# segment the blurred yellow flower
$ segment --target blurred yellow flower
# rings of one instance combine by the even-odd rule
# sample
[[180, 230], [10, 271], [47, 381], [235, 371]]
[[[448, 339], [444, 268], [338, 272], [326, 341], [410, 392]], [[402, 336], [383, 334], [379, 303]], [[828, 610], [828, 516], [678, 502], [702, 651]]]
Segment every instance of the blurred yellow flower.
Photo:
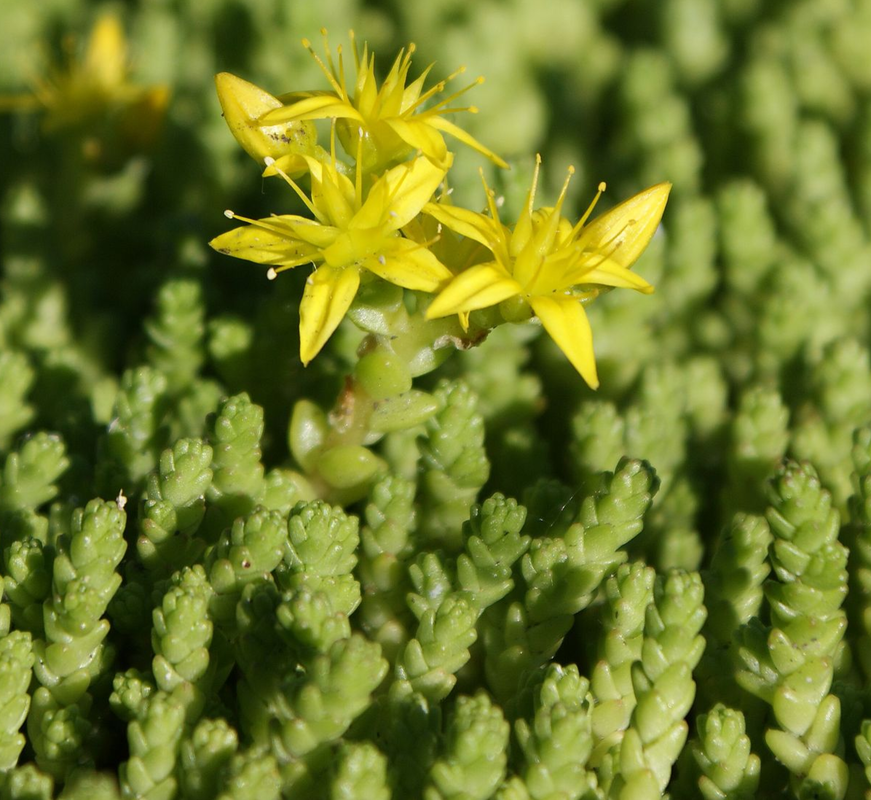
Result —
[[46, 77], [34, 79], [32, 95], [0, 99], [0, 107], [15, 108], [45, 108], [43, 123], [47, 131], [91, 125], [109, 113], [118, 113], [117, 124], [128, 143], [138, 146], [147, 146], [156, 135], [162, 123], [169, 97], [169, 89], [165, 85], [141, 86], [128, 81], [129, 67], [126, 38], [119, 19], [113, 13], [105, 13], [96, 20], [80, 61], [71, 60], [65, 69], [52, 70]]
[[338, 69], [332, 58], [326, 38], [326, 31], [322, 31], [325, 40], [326, 64], [315, 54], [307, 40], [303, 42], [322, 69], [333, 90], [296, 92], [279, 97], [284, 106], [266, 112], [259, 121], [264, 125], [320, 119], [335, 119], [339, 121], [338, 132], [344, 148], [350, 154], [361, 153], [365, 172], [375, 172], [403, 160], [414, 150], [418, 150], [440, 167], [447, 168], [448, 151], [442, 134], [448, 134], [481, 153], [501, 167], [508, 167], [503, 160], [455, 124], [445, 119], [444, 115], [461, 111], [478, 112], [475, 107], [449, 107], [450, 103], [471, 87], [483, 81], [481, 77], [464, 89], [425, 108], [427, 102], [443, 91], [449, 81], [463, 72], [464, 67], [424, 92], [423, 87], [432, 65], [411, 83], [407, 84], [414, 44], [401, 51], [380, 88], [375, 75], [375, 60], [365, 43], [361, 57], [352, 31], [351, 36], [356, 74], [356, 79], [350, 89], [346, 81], [342, 48], [338, 48]]
[[309, 262], [317, 266], [308, 278], [300, 307], [300, 359], [307, 365], [326, 343], [350, 307], [365, 271], [407, 289], [434, 292], [450, 278], [451, 274], [426, 247], [401, 235], [399, 230], [411, 221], [431, 198], [446, 172], [422, 156], [393, 168], [374, 182], [364, 197], [362, 174], [359, 164], [355, 182], [338, 171], [335, 160], [327, 163], [305, 156], [311, 176], [311, 197], [306, 196], [295, 182], [270, 158], [265, 175], [280, 174], [306, 204], [314, 219], [293, 215], [274, 216], [256, 221], [227, 212], [227, 216], [249, 223], [215, 238], [210, 246], [223, 253], [270, 266], [268, 277], [273, 278], [280, 272]]
[[626, 287], [650, 294], [654, 288], [629, 269], [651, 240], [662, 216], [672, 184], [663, 183], [650, 187], [586, 225], [587, 220], [606, 185], [600, 183], [598, 195], [575, 226], [560, 215], [570, 179], [571, 169], [554, 208], [533, 209], [540, 159], [524, 209], [513, 230], [501, 224], [493, 194], [485, 182], [490, 215], [443, 204], [429, 203], [423, 209], [444, 226], [487, 247], [493, 258], [472, 266], [455, 276], [428, 308], [427, 317], [434, 318], [470, 312], [514, 299], [532, 311], [591, 388], [598, 387], [591, 328], [582, 304], [594, 298], [605, 287]]

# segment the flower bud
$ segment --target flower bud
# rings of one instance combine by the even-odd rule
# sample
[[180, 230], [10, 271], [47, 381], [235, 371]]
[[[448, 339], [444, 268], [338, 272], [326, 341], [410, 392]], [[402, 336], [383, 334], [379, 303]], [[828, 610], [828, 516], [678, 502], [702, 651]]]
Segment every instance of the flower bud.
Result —
[[315, 146], [316, 134], [314, 123], [306, 121], [295, 121], [263, 126], [258, 123], [259, 118], [271, 110], [282, 107], [282, 103], [266, 91], [229, 73], [223, 72], [215, 76], [217, 94], [222, 107], [224, 117], [232, 134], [247, 153], [260, 163], [267, 157], [278, 159], [287, 155], [309, 152]]

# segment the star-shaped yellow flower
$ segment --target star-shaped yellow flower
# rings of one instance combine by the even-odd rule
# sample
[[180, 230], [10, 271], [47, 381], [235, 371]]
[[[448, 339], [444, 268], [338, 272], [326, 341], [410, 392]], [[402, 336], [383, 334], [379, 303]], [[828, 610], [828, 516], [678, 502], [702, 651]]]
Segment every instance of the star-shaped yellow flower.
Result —
[[358, 164], [355, 183], [338, 171], [335, 160], [327, 163], [305, 156], [311, 176], [311, 197], [306, 196], [294, 181], [269, 158], [265, 174], [276, 173], [285, 179], [305, 203], [314, 219], [293, 215], [274, 216], [256, 221], [227, 212], [228, 216], [250, 223], [218, 236], [209, 244], [219, 252], [267, 265], [270, 279], [281, 271], [312, 262], [316, 267], [308, 279], [300, 307], [300, 358], [307, 365], [325, 344], [346, 313], [366, 272], [407, 289], [434, 292], [452, 275], [425, 246], [401, 236], [400, 229], [412, 220], [431, 198], [446, 172], [422, 156], [393, 168], [374, 182], [364, 198], [362, 174]]
[[658, 227], [672, 184], [663, 183], [650, 187], [586, 225], [587, 220], [605, 186], [600, 184], [598, 195], [580, 221], [574, 226], [560, 215], [572, 169], [554, 208], [532, 209], [539, 170], [538, 164], [524, 211], [512, 230], [501, 223], [492, 193], [486, 186], [490, 216], [447, 205], [428, 203], [423, 209], [445, 227], [483, 244], [492, 254], [492, 260], [470, 267], [453, 278], [426, 311], [429, 318], [466, 313], [517, 298], [522, 305], [526, 303], [591, 388], [598, 387], [591, 328], [582, 305], [601, 292], [603, 287], [626, 287], [650, 294], [654, 288], [629, 269], [642, 253]]
[[463, 67], [448, 78], [423, 91], [424, 83], [432, 65], [410, 84], [406, 85], [414, 47], [401, 51], [380, 88], [375, 77], [375, 60], [365, 43], [361, 57], [352, 31], [351, 36], [357, 80], [350, 89], [346, 82], [342, 49], [338, 48], [338, 70], [334, 64], [326, 39], [326, 31], [322, 31], [325, 39], [326, 64], [315, 54], [307, 40], [303, 42], [322, 69], [333, 91], [304, 91], [281, 96], [283, 107], [266, 112], [258, 121], [266, 126], [289, 122], [319, 119], [337, 119], [339, 136], [346, 151], [355, 156], [358, 152], [358, 139], [362, 138], [361, 153], [365, 172], [379, 172], [385, 167], [403, 160], [417, 149], [439, 166], [447, 168], [448, 151], [442, 134], [448, 134], [481, 153], [502, 168], [508, 167], [503, 160], [459, 127], [445, 118], [445, 114], [463, 111], [476, 112], [476, 107], [449, 107], [449, 103], [469, 88], [483, 81], [480, 77], [468, 87], [426, 108], [425, 104], [444, 89], [448, 81], [464, 72]]

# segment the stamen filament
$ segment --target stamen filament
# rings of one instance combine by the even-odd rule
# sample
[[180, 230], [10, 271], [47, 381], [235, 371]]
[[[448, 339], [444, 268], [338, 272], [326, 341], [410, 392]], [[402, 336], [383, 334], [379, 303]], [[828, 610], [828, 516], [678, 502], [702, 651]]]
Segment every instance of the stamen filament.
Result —
[[323, 26], [320, 30], [323, 42], [324, 51], [326, 55], [326, 62], [330, 70], [334, 76], [337, 75], [334, 62], [333, 61], [328, 38], [328, 30]]
[[419, 114], [420, 117], [434, 116], [438, 115], [439, 116], [451, 113], [464, 112], [475, 114], [479, 113], [479, 110], [477, 106], [469, 106], [465, 107], [455, 107], [439, 109], [429, 109], [424, 111]]
[[351, 43], [353, 50], [355, 70], [358, 74], [360, 70], [360, 57], [356, 38], [355, 33], [352, 28], [349, 32], [349, 39]]
[[327, 224], [327, 220], [318, 211], [311, 200], [305, 194], [299, 186], [289, 177], [285, 171], [276, 165], [274, 159], [270, 157], [266, 157], [265, 162], [267, 166], [272, 166], [275, 170], [291, 187], [296, 193], [316, 219], [323, 224]]
[[569, 238], [571, 239], [575, 238], [589, 218], [597, 203], [601, 196], [607, 188], [605, 181], [599, 183], [597, 193], [582, 217], [573, 228]]
[[363, 127], [358, 127], [358, 137], [356, 159], [355, 192], [355, 197], [357, 208], [362, 208], [362, 152], [363, 144], [362, 140], [364, 135]]
[[527, 201], [527, 212], [530, 218], [532, 217], [534, 210], [534, 201], [537, 190], [537, 185], [539, 177], [541, 164], [542, 162], [541, 155], [537, 153], [532, 181]]
[[306, 256], [276, 267], [270, 267], [267, 273], [267, 278], [270, 280], [274, 280], [277, 276], [280, 273], [307, 263], [314, 263], [311, 256]]
[[340, 44], [337, 48], [339, 67], [338, 75], [342, 90], [342, 96], [345, 101], [349, 103], [349, 96], [347, 90], [347, 85], [346, 81], [343, 57], [343, 51]]
[[319, 66], [333, 88], [339, 96], [345, 97], [342, 87], [338, 82], [333, 74], [327, 67], [318, 55], [314, 51], [309, 40], [304, 38], [302, 41], [303, 46], [308, 50], [310, 54]]
[[484, 79], [480, 77], [463, 88], [441, 100], [427, 111], [430, 113], [436, 112], [441, 113], [447, 113], [450, 111], [454, 111], [456, 109], [445, 109], [443, 107], [476, 86], [482, 84]]
[[554, 216], [558, 217], [566, 196], [568, 187], [571, 179], [575, 172], [575, 168], [570, 165], [567, 171], [567, 176], [565, 180], [556, 204], [554, 208]]
[[331, 165], [334, 172], [337, 170], [336, 145], [336, 129], [337, 121], [334, 116], [331, 121], [330, 144]]
[[[416, 101], [404, 112], [406, 113], [411, 113], [418, 108], [434, 95], [444, 90], [448, 79], [447, 80], [439, 81], [418, 97]], [[433, 65], [427, 67], [426, 73], [430, 71]]]
[[232, 210], [226, 209], [223, 214], [229, 219], [238, 220], [251, 225], [277, 234], [281, 236], [287, 236], [287, 231], [277, 225], [271, 224], [263, 220], [258, 220], [235, 214]]

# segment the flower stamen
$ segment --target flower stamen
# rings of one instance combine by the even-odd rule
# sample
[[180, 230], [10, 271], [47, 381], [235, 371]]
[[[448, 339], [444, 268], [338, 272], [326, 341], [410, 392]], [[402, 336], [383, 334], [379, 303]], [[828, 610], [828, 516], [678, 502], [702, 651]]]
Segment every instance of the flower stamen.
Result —
[[539, 178], [541, 163], [542, 162], [541, 155], [537, 152], [533, 176], [527, 202], [527, 212], [531, 218], [534, 212], [534, 202], [537, 189], [537, 185]]
[[[463, 108], [458, 107], [450, 108], [443, 108], [448, 104], [478, 85], [482, 84], [484, 80], [483, 76], [479, 76], [476, 80], [439, 102], [429, 109], [425, 110], [421, 115], [438, 115], [462, 111], [469, 111], [476, 114], [478, 110], [476, 106], [471, 106]], [[451, 80], [459, 71], [447, 79]]]
[[268, 156], [263, 160], [267, 167], [272, 167], [292, 188], [315, 218], [322, 224], [326, 224], [327, 220], [319, 212], [313, 203], [296, 183], [290, 177], [284, 170], [277, 166], [274, 159]]
[[229, 219], [240, 220], [254, 226], [283, 236], [286, 232], [278, 226], [270, 224], [264, 220], [258, 220], [245, 217], [237, 214], [231, 210], [228, 209], [224, 211], [224, 215]]
[[[347, 94], [343, 86], [337, 80], [334, 74], [317, 54], [314, 50], [309, 40], [305, 37], [302, 41], [303, 46], [307, 49], [312, 57], [319, 66], [333, 88], [340, 97], [347, 99]], [[322, 33], [326, 36], [326, 30], [322, 28]]]
[[356, 203], [358, 208], [362, 205], [362, 180], [363, 140], [364, 132], [362, 127], [358, 127], [358, 135], [356, 159], [355, 192]]
[[603, 181], [599, 183], [596, 195], [579, 221], [573, 228], [569, 238], [572, 239], [576, 237], [590, 216], [601, 196], [605, 191], [607, 187], [606, 183]]
[[271, 281], [276, 279], [277, 275], [280, 273], [307, 263], [314, 263], [311, 257], [307, 256], [308, 257], [303, 257], [279, 266], [280, 267], [270, 267], [267, 271], [267, 279]]
[[483, 168], [479, 168], [479, 172], [487, 199], [488, 206], [491, 216], [496, 223], [501, 227], [501, 222], [498, 211], [498, 207], [495, 201], [495, 193], [487, 184]]

